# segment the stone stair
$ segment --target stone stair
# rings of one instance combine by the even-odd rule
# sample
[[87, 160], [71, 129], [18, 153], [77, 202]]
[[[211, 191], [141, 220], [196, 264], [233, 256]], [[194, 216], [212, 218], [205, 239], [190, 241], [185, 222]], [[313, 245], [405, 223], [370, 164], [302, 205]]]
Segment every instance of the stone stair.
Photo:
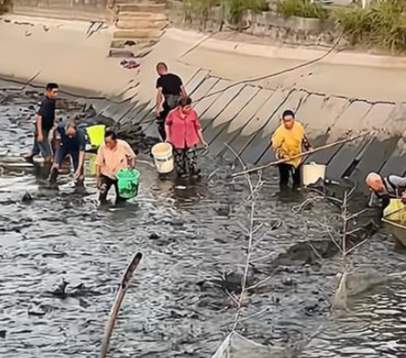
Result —
[[115, 57], [144, 57], [158, 41], [169, 22], [166, 12], [166, 0], [116, 0], [114, 6], [115, 17], [114, 24], [116, 28], [114, 32], [109, 55]]

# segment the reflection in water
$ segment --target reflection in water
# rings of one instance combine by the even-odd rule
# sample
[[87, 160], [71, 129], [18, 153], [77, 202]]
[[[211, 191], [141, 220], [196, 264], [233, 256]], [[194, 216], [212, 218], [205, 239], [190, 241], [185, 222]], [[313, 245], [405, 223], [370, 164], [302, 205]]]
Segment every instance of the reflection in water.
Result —
[[[248, 189], [243, 177], [230, 182], [228, 165], [206, 157], [201, 165], [205, 173], [216, 173], [209, 179], [203, 178], [196, 182], [161, 180], [149, 165], [140, 164], [142, 178], [139, 197], [123, 207], [98, 208], [94, 178], [87, 176], [85, 194], [74, 193], [70, 176], [61, 176], [58, 191], [47, 188], [45, 169], [24, 170], [21, 177], [4, 171], [0, 179], [0, 297], [0, 357], [94, 357], [98, 353], [104, 325], [121, 273], [134, 252], [142, 251], [145, 257], [130, 288], [112, 340], [112, 357], [209, 357], [218, 347], [230, 328], [236, 311], [229, 293], [238, 292], [239, 280], [245, 258], [247, 237], [244, 231], [249, 213]], [[405, 308], [406, 286], [401, 279], [379, 286], [350, 302], [351, 311], [339, 317], [329, 317], [329, 299], [334, 291], [336, 274], [342, 264], [337, 256], [327, 257], [316, 265], [309, 265], [302, 257], [309, 248], [298, 243], [328, 239], [328, 235], [320, 229], [320, 221], [339, 228], [336, 208], [327, 202], [318, 202], [298, 214], [291, 210], [311, 194], [304, 192], [279, 193], [278, 185], [272, 180], [265, 182], [258, 199], [255, 221], [264, 225], [258, 235], [261, 240], [256, 246], [249, 281], [252, 286], [243, 315], [242, 334], [263, 344], [287, 345], [323, 324], [322, 332], [308, 347], [302, 357], [402, 357], [405, 353]], [[394, 242], [388, 234], [378, 233], [352, 255], [354, 268], [362, 270], [375, 269], [388, 273], [405, 270], [404, 253], [393, 250]], [[0, 107], [0, 142], [13, 154], [24, 153], [29, 146], [33, 112], [24, 104], [15, 104], [12, 99]], [[296, 243], [298, 248], [295, 260], [284, 253]], [[62, 280], [67, 282], [64, 296], [58, 294]], [[33, 201], [22, 202], [23, 195], [28, 190]], [[15, 139], [11, 140], [9, 130], [11, 123], [19, 123], [13, 128]], [[88, 168], [93, 167], [89, 157]]]

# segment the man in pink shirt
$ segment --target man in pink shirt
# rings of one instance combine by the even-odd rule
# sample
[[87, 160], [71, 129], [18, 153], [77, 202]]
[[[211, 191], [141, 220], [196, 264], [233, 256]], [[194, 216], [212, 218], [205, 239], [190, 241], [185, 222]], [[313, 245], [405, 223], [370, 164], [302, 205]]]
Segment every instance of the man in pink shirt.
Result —
[[97, 186], [100, 192], [99, 201], [105, 204], [109, 189], [114, 185], [116, 193], [116, 203], [125, 200], [119, 196], [116, 174], [122, 169], [135, 167], [136, 161], [136, 155], [128, 143], [123, 140], [117, 139], [117, 135], [112, 130], [106, 130], [105, 137], [105, 143], [100, 146], [97, 154], [96, 163], [96, 172]]
[[192, 101], [190, 97], [186, 97], [181, 99], [178, 107], [171, 111], [165, 121], [166, 141], [172, 144], [174, 151], [176, 170], [179, 176], [184, 177], [189, 173], [191, 175], [199, 175], [199, 171], [196, 166], [196, 154], [194, 150], [199, 143], [206, 147], [209, 146], [204, 139], [200, 123], [197, 114], [191, 105]]

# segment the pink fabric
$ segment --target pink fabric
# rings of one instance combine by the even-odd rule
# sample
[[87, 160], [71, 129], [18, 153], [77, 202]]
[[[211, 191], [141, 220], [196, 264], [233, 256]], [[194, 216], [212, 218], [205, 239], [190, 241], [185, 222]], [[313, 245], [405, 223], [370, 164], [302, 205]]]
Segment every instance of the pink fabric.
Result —
[[200, 122], [195, 111], [191, 110], [187, 115], [183, 114], [180, 109], [175, 109], [169, 113], [166, 119], [166, 125], [169, 126], [169, 140], [172, 145], [177, 149], [181, 149], [190, 148], [200, 143], [198, 132], [201, 128]]

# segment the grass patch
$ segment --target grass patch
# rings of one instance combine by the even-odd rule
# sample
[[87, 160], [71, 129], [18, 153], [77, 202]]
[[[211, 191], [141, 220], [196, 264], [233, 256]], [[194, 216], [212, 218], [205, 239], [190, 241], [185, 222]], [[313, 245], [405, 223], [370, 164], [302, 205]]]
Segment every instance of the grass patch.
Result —
[[312, 18], [324, 20], [329, 17], [329, 13], [327, 9], [318, 3], [311, 3], [310, 0], [279, 0], [276, 5], [276, 9], [278, 13], [286, 17], [296, 16], [306, 18]]

